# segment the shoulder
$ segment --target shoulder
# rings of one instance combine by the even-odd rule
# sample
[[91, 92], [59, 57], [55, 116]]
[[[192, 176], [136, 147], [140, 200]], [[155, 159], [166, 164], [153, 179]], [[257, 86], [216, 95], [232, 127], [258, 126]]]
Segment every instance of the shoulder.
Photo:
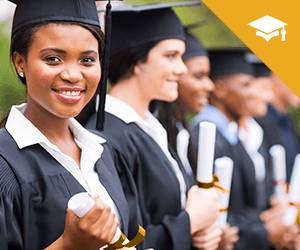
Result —
[[20, 187], [16, 177], [12, 170], [10, 166], [4, 158], [0, 154], [0, 196], [5, 197], [9, 195], [10, 196], [15, 196], [20, 194]]

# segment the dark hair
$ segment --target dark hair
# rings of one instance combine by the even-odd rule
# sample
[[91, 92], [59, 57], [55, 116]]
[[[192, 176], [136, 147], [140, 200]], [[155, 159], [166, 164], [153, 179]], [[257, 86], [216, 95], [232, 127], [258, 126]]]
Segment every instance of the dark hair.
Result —
[[[168, 141], [169, 144], [175, 153], [177, 158], [180, 160], [177, 149], [177, 136], [179, 132], [179, 130], [176, 124], [178, 122], [176, 118], [175, 112], [176, 106], [176, 102], [171, 103], [163, 101], [156, 101], [155, 105], [155, 109], [154, 113], [156, 113], [159, 121], [167, 131]], [[189, 162], [193, 171], [194, 176], [196, 176], [197, 166], [197, 149], [192, 140], [190, 136], [188, 150], [188, 156]], [[187, 126], [185, 121], [182, 121], [182, 124], [185, 129], [189, 132], [188, 126]]]
[[116, 84], [120, 79], [126, 79], [130, 78], [133, 74], [134, 66], [135, 66], [140, 63], [143, 63], [147, 61], [149, 51], [159, 42], [155, 41], [157, 42], [151, 42], [135, 47], [133, 47], [115, 54], [111, 55], [110, 58], [108, 76], [110, 83], [112, 86]]
[[[34, 39], [33, 39], [35, 34], [40, 28], [52, 23], [56, 24], [67, 25], [78, 25], [90, 31], [94, 36], [97, 40], [99, 44], [99, 50], [100, 62], [102, 66], [102, 60], [104, 49], [104, 43], [105, 37], [100, 27], [93, 25], [86, 24], [82, 23], [67, 21], [46, 21], [48, 22], [43, 22], [36, 24], [29, 25], [19, 30], [13, 35], [11, 39], [10, 54], [10, 60], [13, 65], [13, 56], [16, 51], [21, 55], [27, 60], [29, 49], [32, 44]], [[0, 128], [5, 126], [7, 119], [8, 115], [7, 113], [0, 122]], [[26, 77], [21, 78], [15, 68], [18, 77], [22, 84], [26, 85]]]

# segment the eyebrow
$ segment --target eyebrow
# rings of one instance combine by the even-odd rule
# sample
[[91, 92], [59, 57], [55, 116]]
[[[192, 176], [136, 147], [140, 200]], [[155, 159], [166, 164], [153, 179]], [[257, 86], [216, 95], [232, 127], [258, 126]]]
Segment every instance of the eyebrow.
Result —
[[[64, 50], [59, 49], [55, 48], [47, 48], [40, 51], [40, 53], [41, 53], [45, 51], [52, 51], [63, 54], [67, 54], [68, 53]], [[93, 50], [87, 50], [89, 51], [85, 51], [80, 54], [89, 54], [93, 53], [97, 54], [97, 52]]]

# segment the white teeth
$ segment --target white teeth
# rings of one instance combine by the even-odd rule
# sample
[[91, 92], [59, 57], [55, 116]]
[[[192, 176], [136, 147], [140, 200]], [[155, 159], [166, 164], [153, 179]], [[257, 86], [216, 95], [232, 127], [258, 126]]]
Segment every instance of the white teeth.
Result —
[[57, 91], [60, 93], [64, 95], [71, 96], [78, 96], [80, 93], [80, 91]]

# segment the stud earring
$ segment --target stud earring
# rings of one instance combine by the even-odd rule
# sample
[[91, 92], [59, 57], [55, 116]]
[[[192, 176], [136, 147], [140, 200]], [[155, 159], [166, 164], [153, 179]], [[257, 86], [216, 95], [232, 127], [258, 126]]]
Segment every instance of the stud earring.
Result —
[[24, 78], [24, 72], [21, 72], [19, 73], [20, 77]]

